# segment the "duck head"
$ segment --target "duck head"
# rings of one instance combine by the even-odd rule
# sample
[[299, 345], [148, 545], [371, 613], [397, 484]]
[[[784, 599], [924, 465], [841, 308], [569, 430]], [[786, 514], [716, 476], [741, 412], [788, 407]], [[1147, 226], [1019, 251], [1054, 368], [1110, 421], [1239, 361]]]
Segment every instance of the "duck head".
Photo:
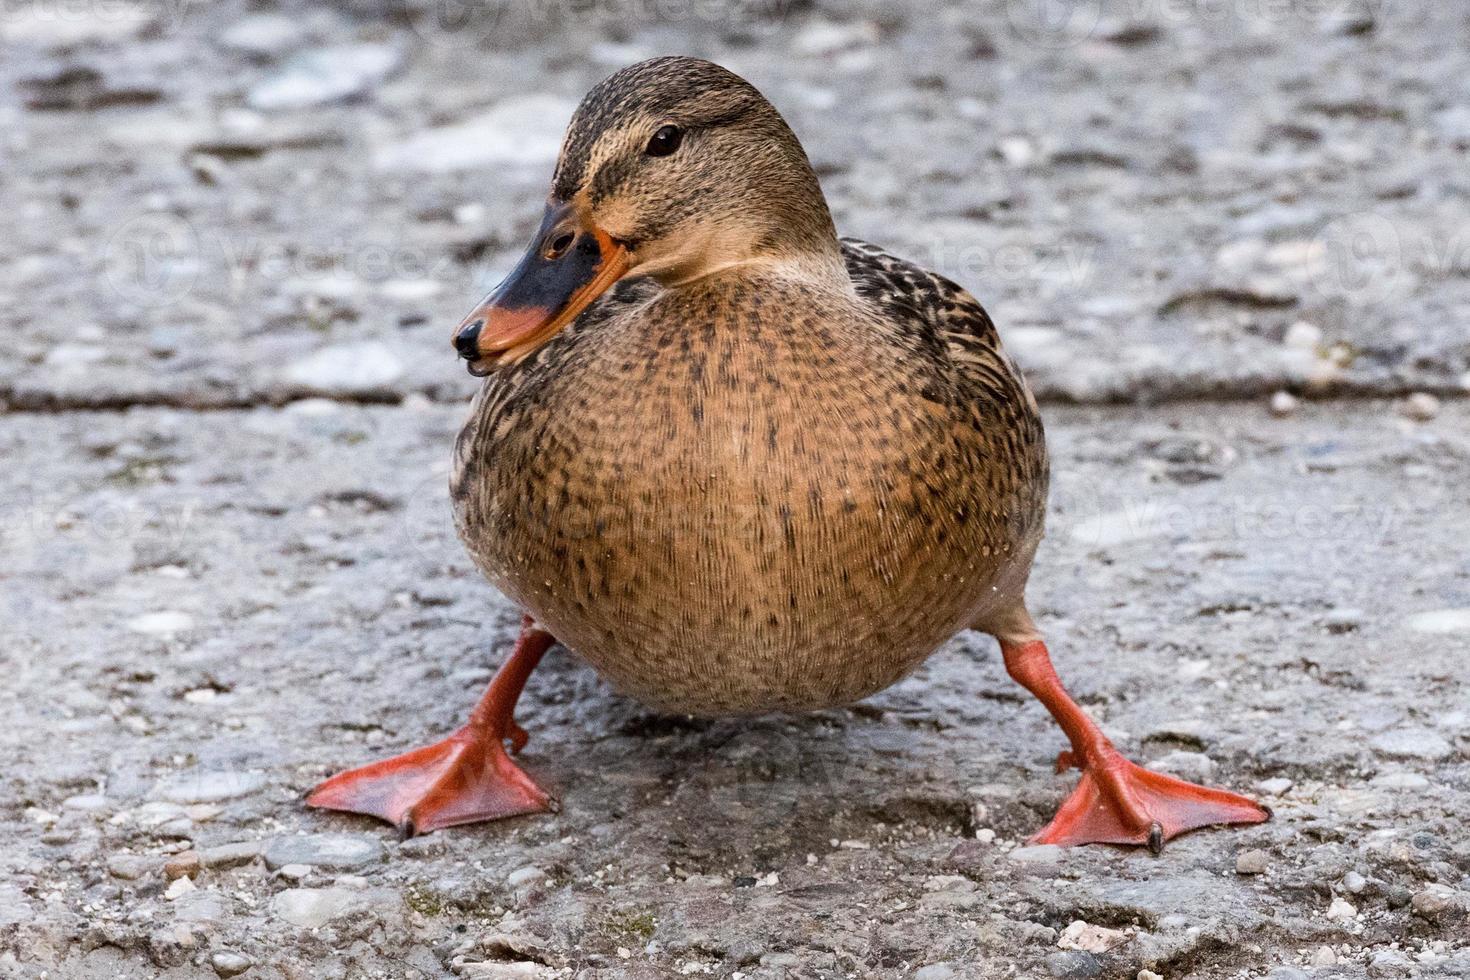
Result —
[[685, 57], [664, 57], [629, 66], [600, 83], [581, 101], [564, 139], [540, 227], [516, 267], [456, 329], [453, 344], [476, 376], [519, 361], [550, 339], [622, 277], [648, 276], [671, 288], [749, 262], [794, 261], [842, 275], [842, 261], [833, 223], [816, 177], [796, 137], [771, 104], [744, 79], [712, 63]]

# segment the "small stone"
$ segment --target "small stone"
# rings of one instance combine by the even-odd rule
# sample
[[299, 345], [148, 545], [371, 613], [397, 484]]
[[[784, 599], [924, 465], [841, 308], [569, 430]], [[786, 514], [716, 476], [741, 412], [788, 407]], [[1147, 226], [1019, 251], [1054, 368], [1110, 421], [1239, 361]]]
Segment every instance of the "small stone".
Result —
[[509, 886], [515, 888], [537, 881], [545, 879], [548, 875], [541, 869], [534, 866], [526, 866], [512, 872], [506, 879]]
[[431, 128], [378, 152], [374, 158], [375, 166], [385, 169], [413, 172], [445, 173], [476, 170], [501, 165], [541, 166], [556, 161], [567, 124], [576, 104], [553, 95], [534, 94], [502, 101], [483, 114], [456, 124]]
[[375, 341], [330, 345], [287, 367], [283, 375], [287, 382], [321, 395], [330, 396], [364, 395], [384, 391], [402, 376], [404, 369], [399, 357], [385, 344]]
[[1149, 769], [1168, 773], [1186, 779], [1198, 782], [1204, 782], [1210, 780], [1216, 769], [1216, 763], [1203, 753], [1179, 750], [1172, 752], [1147, 764]]
[[1137, 974], [1135, 980], [1164, 980], [1163, 976], [1148, 969], [1142, 969]]
[[25, 811], [26, 818], [32, 822], [45, 826], [56, 823], [59, 819], [58, 815], [44, 809], [36, 807], [28, 807]]
[[1314, 954], [1312, 960], [1312, 966], [1324, 967], [1337, 965], [1338, 959], [1336, 954], [1329, 946], [1323, 946], [1318, 948]]
[[263, 845], [261, 841], [246, 841], [223, 844], [200, 851], [201, 862], [205, 867], [215, 869], [226, 869], [249, 863], [262, 853]]
[[144, 635], [167, 636], [190, 630], [194, 627], [194, 618], [186, 612], [165, 610], [140, 615], [132, 618], [126, 624], [128, 629]]
[[918, 969], [913, 975], [914, 980], [950, 980], [956, 976], [955, 970], [949, 964], [941, 962], [927, 965]]
[[158, 866], [158, 860], [147, 856], [125, 853], [119, 853], [110, 856], [107, 861], [107, 867], [110, 874], [116, 878], [130, 881], [139, 879], [145, 876]]
[[1258, 875], [1266, 873], [1270, 866], [1270, 856], [1266, 851], [1258, 849], [1251, 849], [1242, 852], [1237, 855], [1235, 866], [1237, 874], [1244, 875]]
[[417, 858], [426, 858], [441, 855], [446, 852], [446, 846], [442, 838], [429, 835], [409, 838], [399, 843], [397, 850], [398, 856]]
[[1292, 415], [1298, 410], [1300, 403], [1298, 398], [1285, 390], [1275, 392], [1271, 397], [1269, 404], [1269, 410], [1272, 415], [1278, 417], [1286, 417]]
[[219, 977], [228, 978], [237, 976], [247, 971], [254, 965], [254, 961], [246, 955], [230, 950], [219, 950], [211, 954], [210, 961], [211, 966]]
[[1364, 876], [1355, 871], [1349, 871], [1344, 876], [1342, 880], [1343, 888], [1351, 894], [1360, 894], [1367, 888], [1367, 881]]
[[154, 827], [152, 832], [158, 837], [182, 840], [191, 840], [194, 832], [194, 823], [186, 817], [181, 817], [167, 821]]
[[1274, 777], [1256, 782], [1256, 789], [1265, 795], [1279, 797], [1283, 795], [1291, 789], [1294, 784], [1292, 780], [1286, 777]]
[[973, 891], [976, 887], [975, 882], [963, 875], [932, 875], [925, 880], [923, 887], [926, 892], [957, 891]]
[[265, 847], [264, 856], [267, 867], [273, 870], [281, 870], [285, 865], [301, 864], [337, 870], [350, 870], [381, 861], [386, 853], [381, 843], [373, 837], [331, 833], [275, 837]]
[[221, 924], [230, 914], [230, 908], [224, 896], [215, 891], [201, 888], [196, 889], [178, 898], [174, 904], [174, 917], [176, 921], [212, 925]]
[[1413, 964], [1403, 953], [1396, 950], [1385, 950], [1374, 955], [1368, 965], [1368, 975], [1376, 977], [1390, 977], [1406, 974], [1412, 969]]
[[299, 863], [292, 863], [281, 866], [276, 872], [282, 878], [293, 881], [300, 881], [312, 874], [315, 869], [312, 865]]
[[1026, 167], [1035, 161], [1038, 155], [1038, 148], [1034, 141], [1024, 136], [1014, 135], [998, 140], [996, 150], [1004, 161], [1008, 164], [1015, 167]]
[[1265, 975], [1265, 980], [1309, 980], [1308, 974], [1304, 971], [1291, 966], [1276, 966]]
[[402, 54], [395, 45], [376, 43], [360, 43], [329, 46], [305, 52], [292, 58], [280, 72], [255, 85], [248, 93], [247, 102], [252, 108], [268, 111], [305, 108], [329, 104], [363, 95], [393, 72], [402, 61]]
[[164, 892], [164, 897], [169, 900], [174, 900], [195, 891], [197, 887], [189, 877], [180, 877], [172, 882]]
[[255, 792], [264, 787], [266, 780], [265, 774], [233, 771], [207, 771], [182, 774], [158, 786], [153, 795], [162, 800], [176, 804], [192, 804], [209, 803], [241, 797]]
[[1374, 787], [1399, 790], [1417, 791], [1427, 789], [1430, 784], [1426, 777], [1418, 773], [1400, 771], [1383, 773], [1373, 778], [1371, 783]]
[[1366, 617], [1362, 610], [1353, 608], [1340, 608], [1329, 611], [1323, 618], [1323, 623], [1329, 633], [1338, 635], [1358, 631]]
[[1358, 911], [1354, 905], [1339, 897], [1334, 897], [1326, 913], [1327, 918], [1336, 921], [1348, 921], [1357, 917]]
[[62, 806], [65, 809], [87, 812], [96, 812], [106, 809], [108, 805], [107, 798], [101, 794], [85, 794], [69, 797], [63, 801]]
[[1314, 351], [1321, 345], [1323, 338], [1323, 331], [1319, 326], [1305, 321], [1297, 321], [1287, 328], [1283, 338], [1284, 345], [1290, 348], [1309, 351]]
[[1446, 923], [1456, 916], [1462, 909], [1463, 901], [1461, 895], [1450, 887], [1435, 883], [1413, 894], [1410, 904], [1415, 914], [1428, 921], [1441, 924]]
[[277, 894], [272, 901], [272, 910], [276, 916], [291, 924], [304, 928], [317, 928], [345, 914], [354, 907], [359, 893], [343, 888], [330, 887], [321, 889], [301, 888], [288, 889]]
[[296, 47], [302, 40], [302, 28], [295, 19], [279, 14], [259, 14], [242, 18], [226, 28], [220, 36], [220, 42], [224, 47], [257, 57], [277, 57]]
[[879, 37], [876, 25], [869, 21], [861, 20], [843, 23], [817, 19], [800, 30], [791, 42], [793, 51], [802, 57], [820, 57], [834, 55], [842, 52], [876, 43]]
[[1018, 847], [1009, 852], [1008, 857], [1012, 861], [1035, 864], [1059, 862], [1063, 856], [1063, 849], [1057, 845], [1045, 844], [1039, 845]]
[[1402, 728], [1381, 733], [1370, 740], [1370, 746], [1379, 753], [1394, 758], [1409, 758], [1440, 762], [1453, 754], [1453, 748], [1443, 737], [1429, 729], [1415, 728]]
[[1409, 629], [1417, 632], [1441, 635], [1458, 634], [1470, 634], [1470, 608], [1450, 608], [1423, 612], [1410, 617], [1407, 623]]
[[1410, 419], [1417, 421], [1429, 421], [1435, 418], [1440, 410], [1440, 400], [1432, 394], [1421, 392], [1417, 392], [1410, 395], [1399, 407], [1400, 413]]
[[1099, 976], [1102, 971], [1102, 963], [1093, 953], [1081, 950], [1070, 950], [1053, 953], [1047, 956], [1045, 962], [1049, 975], [1062, 980], [1082, 980]]
[[1063, 931], [1057, 942], [1059, 949], [1082, 950], [1094, 953], [1105, 952], [1128, 941], [1129, 935], [1122, 931], [1099, 926], [1080, 920], [1074, 920]]
[[[547, 967], [533, 961], [499, 962], [487, 962], [466, 962], [460, 969], [460, 975], [469, 980], [534, 980], [554, 977], [555, 973]], [[690, 961], [680, 971], [684, 974], [707, 972], [706, 966], [696, 961]]]
[[201, 869], [202, 861], [199, 852], [191, 849], [179, 853], [168, 859], [163, 866], [164, 876], [171, 881], [186, 877], [191, 878], [197, 875]]

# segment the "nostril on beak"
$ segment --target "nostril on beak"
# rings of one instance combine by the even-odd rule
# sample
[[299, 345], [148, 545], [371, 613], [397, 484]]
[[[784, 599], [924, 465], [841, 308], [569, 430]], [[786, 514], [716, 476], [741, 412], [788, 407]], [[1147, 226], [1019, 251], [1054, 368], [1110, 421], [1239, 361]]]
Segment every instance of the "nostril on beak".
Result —
[[474, 360], [479, 356], [478, 347], [478, 339], [484, 323], [483, 319], [478, 319], [461, 328], [454, 338], [454, 345], [460, 357], [469, 360]]

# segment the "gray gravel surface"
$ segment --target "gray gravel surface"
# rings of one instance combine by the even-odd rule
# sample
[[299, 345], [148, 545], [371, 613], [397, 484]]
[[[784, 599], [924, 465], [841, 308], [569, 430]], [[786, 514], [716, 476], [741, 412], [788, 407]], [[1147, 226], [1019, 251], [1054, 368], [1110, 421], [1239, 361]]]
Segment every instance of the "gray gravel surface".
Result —
[[159, 409], [0, 416], [0, 444], [18, 476], [7, 502], [3, 753], [0, 966], [18, 977], [196, 977], [249, 961], [256, 977], [641, 976], [941, 976], [1254, 976], [1286, 966], [1308, 977], [1464, 976], [1470, 893], [1470, 718], [1464, 695], [1470, 634], [1468, 406], [1455, 402], [1428, 424], [1404, 420], [1388, 402], [1308, 407], [1284, 421], [1257, 407], [1050, 410], [1059, 484], [1033, 584], [1033, 605], [1081, 702], [1141, 761], [1262, 795], [1277, 814], [1266, 826], [1185, 836], [1157, 856], [1106, 848], [1022, 848], [1076, 778], [1049, 770], [1063, 737], [1006, 676], [988, 638], [958, 637], [912, 678], [856, 707], [801, 716], [699, 723], [648, 714], [562, 652], [536, 672], [519, 714], [532, 736], [524, 764], [562, 798], [563, 812], [403, 841], [371, 820], [305, 811], [302, 794], [328, 772], [437, 738], [459, 723], [515, 632], [518, 614], [479, 578], [452, 536], [443, 473], [462, 407], [365, 407], [310, 400], [281, 409], [199, 412]]
[[[1470, 976], [1470, 670], [1470, 403], [1470, 259], [1466, 236], [1470, 16], [1459, 5], [1411, 2], [882, 4], [874, 2], [540, 3], [69, 2], [37, 0], [0, 9], [0, 505], [0, 712], [0, 976], [52, 980], [191, 978], [833, 977], [1382, 978]], [[1141, 762], [1261, 796], [1277, 816], [1262, 827], [1186, 835], [1157, 856], [1114, 849], [1023, 847], [1076, 780], [1050, 771], [1062, 735], [1006, 676], [990, 639], [958, 637], [913, 677], [859, 706], [809, 715], [701, 723], [649, 714], [560, 651], [536, 672], [522, 706], [527, 768], [562, 799], [563, 812], [404, 840], [369, 820], [305, 811], [303, 793], [328, 773], [438, 738], [459, 723], [514, 636], [519, 615], [477, 575], [452, 534], [445, 488], [449, 447], [472, 388], [446, 346], [450, 326], [508, 266], [534, 225], [565, 116], [590, 83], [625, 63], [666, 51], [707, 55], [752, 78], [792, 121], [818, 167], [841, 226], [956, 276], [986, 302], [1044, 399], [1056, 464], [1050, 528], [1034, 574], [1031, 603], [1080, 702]]]

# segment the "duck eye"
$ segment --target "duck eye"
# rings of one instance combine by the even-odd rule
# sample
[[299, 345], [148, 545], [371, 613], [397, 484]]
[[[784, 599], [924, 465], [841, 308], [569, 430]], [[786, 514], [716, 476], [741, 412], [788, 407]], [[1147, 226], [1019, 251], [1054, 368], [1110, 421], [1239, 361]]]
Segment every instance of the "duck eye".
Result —
[[646, 148], [647, 156], [660, 157], [672, 154], [679, 146], [683, 137], [683, 130], [673, 125], [666, 125], [661, 127], [653, 134]]
[[561, 257], [573, 243], [575, 236], [572, 232], [564, 232], [551, 242], [545, 253], [545, 257], [551, 261]]

